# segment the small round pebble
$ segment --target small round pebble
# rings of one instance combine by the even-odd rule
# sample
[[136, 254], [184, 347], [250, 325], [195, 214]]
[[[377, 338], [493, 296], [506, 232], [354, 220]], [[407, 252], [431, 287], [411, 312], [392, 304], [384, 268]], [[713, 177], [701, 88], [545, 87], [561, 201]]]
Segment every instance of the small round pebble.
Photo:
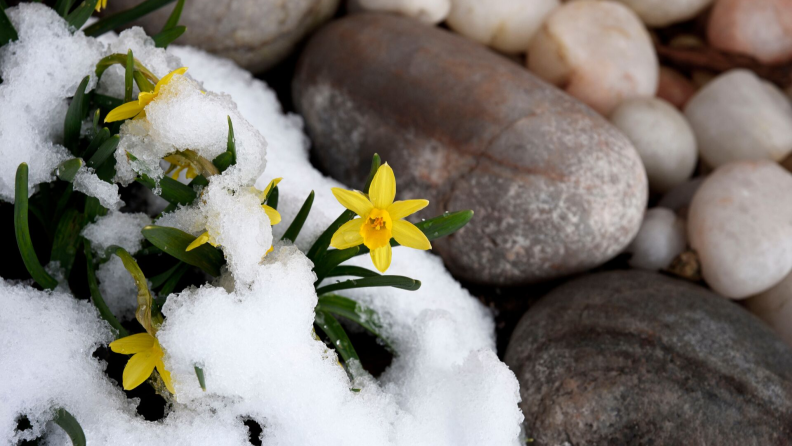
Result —
[[632, 253], [629, 263], [633, 268], [656, 271], [667, 268], [676, 256], [680, 254], [686, 247], [686, 234], [685, 222], [669, 209], [657, 207], [648, 210], [645, 215], [639, 231], [636, 237], [625, 251]]
[[652, 27], [662, 27], [690, 19], [697, 15], [710, 4], [714, 1], [712, 0], [616, 0], [625, 4], [635, 11], [645, 24]]
[[449, 26], [458, 33], [502, 52], [509, 54], [523, 53], [527, 51], [530, 42], [548, 15], [555, 9], [560, 6], [560, 0], [452, 0], [452, 7], [447, 21]]
[[657, 98], [636, 98], [625, 101], [614, 110], [610, 117], [611, 122], [624, 133], [633, 144], [638, 152], [646, 170], [651, 191], [663, 193], [687, 180], [694, 170], [698, 157], [695, 137], [692, 130], [683, 115], [669, 103]]
[[436, 24], [441, 22], [446, 19], [451, 8], [451, 0], [352, 0], [350, 9], [394, 13], [414, 18], [424, 23], [431, 24]]
[[746, 300], [746, 305], [749, 310], [769, 325], [787, 344], [792, 345], [792, 274], [785, 277], [782, 281], [770, 289]]
[[696, 86], [688, 79], [675, 70], [668, 67], [661, 66], [659, 72], [659, 77], [658, 88], [656, 94], [657, 97], [667, 101], [676, 107], [682, 109], [688, 101], [696, 92]]
[[712, 10], [707, 28], [708, 40], [712, 46], [725, 51], [747, 54], [766, 64], [779, 64], [792, 60], [792, 0], [718, 0]]
[[649, 33], [635, 13], [622, 4], [608, 1], [577, 1], [565, 4], [551, 13], [540, 30], [530, 44], [527, 64], [530, 70], [542, 78], [564, 89], [570, 94], [606, 116], [624, 100], [635, 97], [654, 96], [658, 82], [658, 61]]
[[738, 161], [719, 167], [705, 180], [696, 193], [688, 211], [688, 237], [692, 248], [698, 253], [704, 279], [715, 291], [729, 298], [742, 299], [765, 291], [779, 283], [792, 269], [792, 175], [774, 162], [762, 160], [758, 161]]
[[716, 167], [735, 160], [750, 159], [767, 159], [779, 161], [786, 157], [792, 150], [792, 107], [781, 90], [761, 80], [751, 71], [740, 69], [735, 69], [723, 73], [703, 87], [687, 104], [684, 112], [696, 136], [701, 156], [709, 166]]

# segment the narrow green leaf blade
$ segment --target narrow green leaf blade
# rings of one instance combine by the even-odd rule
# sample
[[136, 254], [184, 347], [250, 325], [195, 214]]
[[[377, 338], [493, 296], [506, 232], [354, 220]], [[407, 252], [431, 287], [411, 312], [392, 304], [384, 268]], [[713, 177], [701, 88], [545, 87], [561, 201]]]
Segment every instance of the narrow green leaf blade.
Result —
[[330, 313], [350, 320], [360, 325], [373, 334], [383, 340], [391, 351], [394, 351], [390, 343], [382, 333], [382, 324], [379, 316], [374, 310], [346, 297], [333, 294], [324, 295], [319, 298], [316, 310]]
[[327, 251], [325, 254], [317, 264], [315, 264], [314, 271], [317, 277], [315, 284], [318, 285], [327, 275], [327, 273], [345, 261], [357, 255], [361, 247], [356, 246], [351, 248], [340, 250], [335, 249]]
[[153, 92], [156, 86], [151, 82], [149, 80], [144, 74], [137, 70], [133, 72], [132, 76], [140, 91], [143, 92]]
[[223, 254], [220, 250], [208, 244], [203, 245], [190, 251], [185, 250], [195, 239], [195, 237], [178, 229], [152, 225], [143, 228], [142, 233], [147, 240], [164, 252], [186, 263], [200, 268], [207, 273], [215, 277], [220, 276], [220, 269], [225, 262]]
[[[187, 205], [193, 202], [197, 196], [195, 190], [191, 187], [183, 184], [169, 177], [166, 176], [160, 179], [159, 185], [161, 189], [160, 196], [164, 199], [173, 204], [177, 204]], [[153, 191], [157, 186], [154, 180], [149, 177], [144, 175], [144, 176], [136, 178], [136, 181], [147, 187]]]
[[98, 131], [91, 141], [89, 145], [86, 149], [82, 156], [89, 159], [98, 149], [101, 145], [111, 137], [111, 133], [107, 127], [105, 127]]
[[68, 13], [72, 6], [75, 0], [58, 0], [54, 8], [61, 17], [67, 17]]
[[66, 16], [66, 20], [71, 27], [75, 30], [79, 30], [88, 20], [95, 10], [98, 0], [84, 0], [76, 9]]
[[107, 139], [95, 152], [88, 161], [88, 165], [91, 167], [96, 168], [100, 167], [104, 162], [114, 154], [121, 138], [118, 135], [114, 135]]
[[266, 204], [274, 209], [278, 210], [277, 209], [279, 197], [279, 190], [277, 186], [275, 186], [270, 192], [266, 201]]
[[158, 294], [164, 297], [166, 297], [171, 294], [180, 280], [182, 276], [186, 273], [190, 266], [186, 263], [180, 262], [178, 268], [165, 282], [160, 290]]
[[233, 156], [230, 152], [226, 151], [217, 156], [212, 162], [215, 166], [221, 173], [225, 171], [228, 167], [232, 166]]
[[68, 280], [79, 246], [78, 240], [83, 226], [83, 214], [72, 208], [66, 210], [58, 222], [54, 236], [54, 240], [51, 253], [50, 260], [60, 262], [60, 266], [64, 271], [64, 278]]
[[134, 7], [103, 18], [86, 28], [84, 31], [86, 36], [96, 37], [110, 31], [128, 24], [135, 20], [148, 14], [170, 3], [175, 0], [147, 0]]
[[206, 386], [204, 373], [202, 368], [196, 365], [195, 367], [194, 365], [195, 372], [200, 386], [203, 391], [206, 391]]
[[368, 193], [372, 181], [376, 173], [381, 165], [381, 158], [376, 152], [373, 156], [369, 175], [363, 190], [366, 193]]
[[18, 35], [12, 23], [11, 23], [4, 10], [4, 8], [0, 8], [0, 47], [1, 47], [10, 42], [18, 40]]
[[162, 31], [153, 37], [154, 42], [156, 47], [161, 48], [166, 48], [170, 44], [180, 37], [187, 30], [186, 26], [177, 26], [172, 28]]
[[63, 429], [70, 438], [73, 446], [86, 446], [86, 438], [83, 430], [75, 417], [63, 408], [56, 409], [56, 414], [53, 422]]
[[345, 223], [351, 220], [357, 215], [353, 211], [345, 210], [322, 234], [314, 243], [308, 251], [307, 256], [314, 264], [317, 264], [318, 262], [325, 253], [335, 232]]
[[163, 31], [173, 28], [177, 26], [183, 9], [184, 4], [184, 0], [178, 0], [175, 6], [163, 28]]
[[134, 76], [134, 59], [132, 49], [128, 49], [127, 58], [125, 69], [125, 88], [124, 103], [129, 102], [132, 100], [134, 81], [133, 74]]
[[315, 195], [314, 191], [311, 191], [298, 213], [280, 240], [287, 240], [293, 243], [297, 238], [310, 212], [314, 199]]
[[97, 93], [92, 94], [94, 104], [95, 103], [99, 107], [104, 110], [109, 111], [123, 104], [124, 103], [122, 99], [115, 98], [110, 96], [104, 95]]
[[58, 282], [46, 272], [40, 263], [32, 245], [32, 240], [29, 233], [28, 214], [28, 165], [25, 163], [21, 163], [16, 172], [15, 185], [15, 195], [14, 218], [15, 234], [17, 242], [24, 264], [34, 280], [41, 286], [46, 289], [53, 289], [57, 286]]
[[381, 274], [365, 268], [356, 266], [348, 265], [339, 265], [326, 274], [325, 277], [353, 276], [360, 277], [371, 277], [380, 276]]
[[360, 359], [354, 348], [348, 336], [342, 326], [333, 315], [328, 312], [317, 310], [315, 316], [315, 324], [321, 331], [325, 333], [340, 356], [347, 364], [351, 359], [358, 360]]
[[87, 105], [85, 96], [85, 92], [90, 76], [86, 76], [79, 84], [67, 111], [64, 126], [64, 146], [70, 150], [73, 154], [77, 155], [76, 151], [79, 140], [81, 126], [84, 116], [83, 112]]
[[78, 158], [74, 158], [63, 162], [57, 167], [56, 172], [57, 177], [62, 181], [71, 182], [74, 178], [77, 172], [84, 164], [82, 159]]
[[87, 263], [87, 277], [90, 294], [93, 302], [99, 312], [101, 317], [107, 321], [116, 332], [116, 339], [128, 336], [128, 332], [120, 323], [110, 310], [103, 299], [99, 290], [98, 283], [96, 278], [90, 241], [84, 239], [83, 242], [85, 255]]
[[421, 282], [407, 277], [401, 276], [381, 275], [383, 276], [361, 278], [344, 281], [321, 287], [317, 289], [317, 295], [321, 295], [341, 290], [348, 289], [374, 287], [392, 287], [412, 291], [418, 290], [421, 286]]
[[229, 114], [227, 117], [229, 129], [228, 133], [227, 148], [227, 152], [231, 153], [233, 158], [232, 160], [232, 164], [236, 164], [236, 149], [235, 136], [231, 119]]

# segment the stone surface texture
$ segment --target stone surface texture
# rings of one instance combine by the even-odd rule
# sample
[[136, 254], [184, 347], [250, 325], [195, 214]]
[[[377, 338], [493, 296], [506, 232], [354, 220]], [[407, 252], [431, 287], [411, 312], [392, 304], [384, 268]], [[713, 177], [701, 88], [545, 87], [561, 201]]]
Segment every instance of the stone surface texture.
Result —
[[385, 15], [359, 14], [330, 23], [313, 37], [302, 55], [293, 86], [295, 102], [304, 119], [313, 142], [313, 156], [327, 173], [345, 182], [362, 188], [374, 153], [379, 153], [394, 169], [397, 179], [397, 199], [428, 198], [431, 205], [417, 216], [425, 219], [450, 211], [472, 209], [477, 213], [471, 223], [452, 236], [432, 242], [452, 272], [469, 281], [497, 285], [515, 285], [545, 280], [591, 269], [618, 254], [638, 231], [647, 199], [647, 181], [639, 157], [628, 140], [595, 112], [533, 76], [518, 65], [465, 38], [403, 18]]
[[714, 47], [727, 51], [746, 54], [768, 64], [779, 64], [792, 60], [792, 0], [718, 0], [713, 7], [707, 28], [708, 40]]
[[561, 445], [789, 445], [792, 440], [792, 350], [748, 311], [697, 285], [655, 273], [632, 271], [616, 271], [587, 276], [559, 287], [539, 301], [523, 317], [512, 336], [504, 359], [518, 377], [527, 432], [537, 446]]
[[[314, 29], [332, 16], [338, 7], [339, 0], [242, 0], [226, 1], [204, 0], [188, 0], [182, 12], [180, 23], [189, 29], [175, 42], [181, 45], [194, 46], [233, 60], [241, 66], [255, 73], [263, 72], [290, 54], [298, 42]], [[143, 26], [149, 35], [155, 35], [161, 30], [173, 9], [175, 3], [149, 14], [133, 24]], [[110, 0], [108, 4], [108, 12], [113, 13], [136, 6], [141, 0]]]

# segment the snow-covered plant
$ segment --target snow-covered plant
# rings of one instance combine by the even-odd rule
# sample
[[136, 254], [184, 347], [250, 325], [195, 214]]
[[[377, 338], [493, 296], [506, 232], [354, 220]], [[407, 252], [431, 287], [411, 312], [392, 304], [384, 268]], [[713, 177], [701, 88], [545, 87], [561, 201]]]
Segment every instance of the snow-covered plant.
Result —
[[[346, 189], [315, 172], [301, 153], [290, 153], [278, 131], [299, 131], [299, 125], [276, 112], [264, 118], [255, 114], [261, 102], [243, 109], [260, 122], [253, 126], [228, 94], [216, 93], [190, 77], [180, 58], [223, 73], [214, 82], [266, 102], [270, 93], [235, 66], [190, 49], [164, 49], [185, 30], [177, 24], [185, 0], [179, 0], [163, 31], [152, 39], [136, 27], [117, 36], [106, 33], [170, 1], [146, 0], [133, 9], [100, 19], [80, 30], [107, 0], [57, 1], [54, 8], [26, 3], [9, 9], [0, 1], [0, 198], [13, 203], [15, 240], [28, 275], [0, 283], [0, 423], [0, 440], [17, 441], [59, 437], [49, 420], [62, 427], [76, 444], [235, 444], [247, 442], [242, 420], [263, 426], [265, 444], [459, 444], [513, 444], [518, 440], [520, 419], [516, 379], [494, 355], [491, 316], [445, 273], [439, 261], [397, 246], [428, 250], [432, 240], [454, 233], [470, 221], [473, 211], [450, 212], [415, 224], [403, 219], [427, 206], [426, 199], [395, 201], [397, 178], [391, 167], [374, 155], [368, 180], [358, 191]], [[350, 334], [369, 332], [395, 359], [379, 380], [367, 371]], [[162, 398], [170, 413], [159, 423], [147, 425], [135, 414], [137, 400], [127, 400], [121, 388], [138, 398]], [[401, 297], [405, 291], [418, 296], [423, 283], [412, 275], [421, 275], [432, 291], [415, 300]], [[264, 173], [268, 163], [282, 169], [275, 178]], [[409, 275], [385, 274], [393, 265]], [[97, 357], [109, 362], [109, 380]], [[20, 363], [3, 359], [31, 355]]]

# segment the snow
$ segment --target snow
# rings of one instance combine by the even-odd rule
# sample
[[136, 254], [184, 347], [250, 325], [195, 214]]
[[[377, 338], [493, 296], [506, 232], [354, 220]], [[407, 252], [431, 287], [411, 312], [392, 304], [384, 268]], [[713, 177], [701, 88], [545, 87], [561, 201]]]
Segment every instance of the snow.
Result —
[[[31, 161], [32, 184], [48, 180], [52, 164], [69, 156], [62, 147], [48, 143], [58, 140], [67, 98], [100, 57], [132, 47], [136, 57], [160, 76], [179, 66], [190, 67], [186, 76], [177, 76], [146, 109], [146, 118], [124, 122], [117, 154], [119, 183], [127, 185], [138, 171], [160, 178], [162, 156], [189, 148], [208, 160], [225, 150], [228, 115], [235, 126], [238, 164], [211, 178], [197, 201], [156, 219], [156, 224], [178, 227], [196, 236], [205, 230], [229, 261], [223, 275], [214, 282], [169, 295], [162, 311], [166, 319], [157, 334], [177, 391], [163, 421], [147, 422], [135, 413], [136, 400], [128, 400], [119, 385], [104, 375], [104, 364], [92, 353], [112, 340], [111, 330], [89, 303], [75, 299], [66, 292], [44, 292], [0, 280], [0, 404], [0, 443], [12, 443], [47, 432], [50, 440], [65, 440], [57, 428], [47, 424], [55, 407], [64, 407], [79, 420], [91, 444], [143, 445], [174, 444], [249, 444], [242, 419], [252, 418], [265, 427], [261, 439], [264, 445], [519, 445], [521, 419], [517, 378], [494, 354], [494, 326], [491, 313], [456, 282], [434, 255], [405, 248], [395, 248], [390, 274], [408, 275], [424, 283], [417, 292], [378, 287], [341, 293], [375, 309], [381, 316], [384, 332], [399, 353], [381, 377], [375, 379], [356, 364], [348, 364], [355, 380], [351, 382], [336, 355], [313, 332], [314, 310], [317, 300], [311, 263], [302, 253], [342, 210], [329, 191], [340, 184], [321, 175], [308, 162], [308, 145], [299, 116], [285, 115], [268, 87], [232, 63], [190, 48], [156, 49], [138, 28], [96, 40], [66, 33], [63, 22], [43, 5], [25, 5], [7, 10], [22, 39], [0, 50], [0, 68], [4, 81], [0, 86], [0, 143], [27, 141], [0, 171], [0, 196], [9, 199], [8, 166], [23, 158]], [[112, 211], [83, 231], [98, 253], [115, 243], [132, 253], [141, 247], [140, 228], [150, 222], [145, 215]], [[118, 259], [112, 255], [97, 271], [102, 292], [115, 316], [130, 317], [136, 292]], [[21, 92], [36, 90], [16, 72], [35, 77], [37, 64], [50, 64], [48, 84], [21, 114], [38, 124], [28, 128], [6, 111], [5, 103], [22, 104]], [[282, 223], [272, 228], [257, 194], [274, 177], [285, 177], [279, 186]], [[295, 246], [278, 241], [311, 190], [317, 192], [312, 212]], [[110, 68], [101, 81], [100, 90], [118, 95], [120, 71]], [[16, 432], [16, 420], [23, 414], [32, 421], [32, 431]], [[208, 390], [200, 390], [193, 367], [203, 368]], [[82, 188], [111, 202], [109, 195], [86, 182]], [[353, 263], [370, 267], [368, 256], [359, 256]], [[66, 61], [61, 56], [66, 49], [81, 56]], [[50, 127], [52, 132], [39, 136], [30, 129]], [[130, 164], [125, 152], [133, 153], [138, 161]]]

